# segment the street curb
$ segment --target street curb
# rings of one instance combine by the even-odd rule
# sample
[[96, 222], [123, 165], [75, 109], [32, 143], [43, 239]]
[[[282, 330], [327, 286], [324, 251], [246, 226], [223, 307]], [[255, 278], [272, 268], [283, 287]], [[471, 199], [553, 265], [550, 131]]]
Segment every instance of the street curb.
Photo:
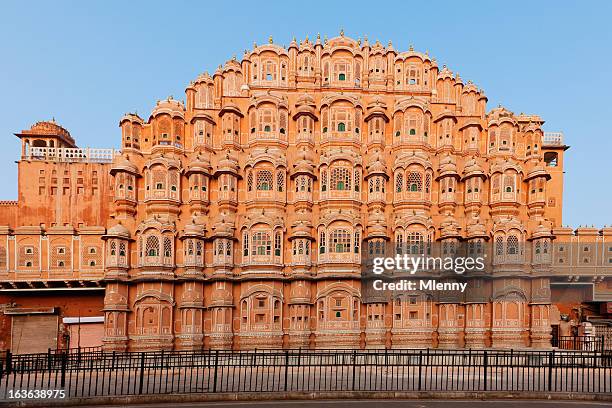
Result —
[[241, 401], [267, 401], [290, 400], [320, 400], [351, 399], [355, 400], [384, 399], [406, 400], [415, 399], [426, 399], [501, 400], [563, 400], [586, 401], [612, 401], [612, 394], [576, 393], [496, 392], [386, 392], [268, 392], [248, 393], [184, 394], [165, 394], [79, 398], [73, 398], [62, 400], [39, 400], [0, 402], [0, 407], [50, 407], [121, 405], [162, 403], [224, 402]]

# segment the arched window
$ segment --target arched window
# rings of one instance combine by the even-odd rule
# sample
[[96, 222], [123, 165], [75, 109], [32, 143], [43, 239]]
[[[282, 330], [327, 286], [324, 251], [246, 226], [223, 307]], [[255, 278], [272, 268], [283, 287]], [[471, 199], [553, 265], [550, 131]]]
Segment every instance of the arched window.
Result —
[[281, 256], [281, 244], [282, 240], [280, 231], [275, 233], [274, 255], [277, 256]]
[[332, 169], [331, 178], [331, 186], [333, 190], [337, 190], [341, 191], [346, 190], [350, 190], [351, 186], [350, 175], [349, 169], [345, 168], [336, 168]]
[[423, 234], [419, 232], [411, 232], [407, 238], [407, 243], [408, 253], [413, 255], [424, 254]]
[[546, 152], [544, 155], [544, 160], [547, 166], [554, 167], [556, 167], [558, 162], [558, 153], [554, 152]]
[[323, 170], [321, 172], [321, 191], [323, 192], [327, 191], [327, 171]]
[[396, 192], [398, 192], [399, 193], [403, 191], [403, 174], [401, 173], [397, 173], [396, 178]]
[[338, 125], [338, 131], [342, 132], [346, 131], [346, 124], [342, 122], [339, 122]]
[[257, 190], [264, 191], [266, 191], [271, 190], [272, 186], [272, 174], [270, 171], [266, 170], [260, 170], [257, 174]]
[[515, 256], [519, 254], [519, 244], [517, 236], [513, 235], [510, 235], [507, 240], [507, 254]]
[[320, 233], [319, 246], [319, 252], [320, 254], [324, 254], [326, 251], [326, 236], [325, 231], [321, 231]]
[[495, 242], [495, 253], [497, 257], [502, 257], [504, 253], [504, 249], [503, 238], [502, 236], [497, 236]]
[[258, 231], [253, 234], [252, 239], [252, 255], [257, 255], [261, 256], [266, 255], [268, 256], [271, 255], [271, 243], [270, 234], [262, 231]]
[[409, 191], [414, 192], [418, 192], [422, 191], [422, 177], [421, 173], [415, 171], [411, 171], [408, 176], [408, 181]]
[[350, 232], [346, 229], [334, 229], [330, 235], [330, 252], [335, 253], [346, 253], [350, 252], [351, 236]]
[[159, 241], [157, 237], [155, 236], [149, 236], [147, 239], [147, 250], [146, 252], [148, 256], [157, 256], [159, 253]]
[[277, 173], [277, 191], [279, 192], [283, 192], [284, 190], [284, 172], [283, 170], [279, 170]]

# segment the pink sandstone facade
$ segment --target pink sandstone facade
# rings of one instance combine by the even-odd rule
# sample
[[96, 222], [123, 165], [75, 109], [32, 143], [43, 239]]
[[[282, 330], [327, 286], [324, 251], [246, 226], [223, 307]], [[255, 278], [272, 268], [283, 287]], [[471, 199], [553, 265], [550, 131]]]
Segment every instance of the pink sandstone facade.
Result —
[[[487, 111], [485, 92], [438, 64], [428, 54], [354, 40], [342, 35], [329, 40], [292, 42], [287, 49], [269, 42], [225, 63], [212, 75], [202, 74], [186, 88], [186, 103], [170, 98], [158, 102], [147, 120], [130, 113], [120, 119], [121, 149], [79, 149], [67, 131], [54, 122], [40, 122], [17, 135], [22, 141], [18, 202], [0, 202], [0, 304], [4, 304], [0, 348], [36, 349], [22, 339], [28, 331], [28, 316], [53, 315], [48, 332], [57, 337], [52, 344], [75, 347], [74, 331], [67, 328], [77, 315], [99, 326], [99, 339], [107, 350], [230, 348], [266, 348], [551, 347], [551, 333], [564, 334], [586, 314], [609, 318], [612, 298], [612, 228], [572, 230], [562, 225], [564, 145], [562, 134], [543, 133], [538, 115], [512, 113], [501, 106]], [[487, 252], [487, 272], [469, 277], [470, 295], [449, 297], [439, 293], [412, 293], [379, 303], [363, 302], [360, 283], [362, 250], [386, 242], [423, 246], [437, 241], [443, 249], [461, 243]], [[78, 299], [61, 310], [57, 297]]]

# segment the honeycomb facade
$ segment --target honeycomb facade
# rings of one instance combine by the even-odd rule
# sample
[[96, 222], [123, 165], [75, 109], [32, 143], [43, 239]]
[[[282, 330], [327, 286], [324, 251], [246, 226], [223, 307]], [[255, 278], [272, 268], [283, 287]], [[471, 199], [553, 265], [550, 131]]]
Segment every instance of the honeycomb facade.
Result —
[[[294, 41], [286, 49], [270, 42], [220, 66], [213, 75], [203, 74], [187, 86], [185, 103], [171, 98], [157, 102], [148, 120], [128, 113], [120, 121], [122, 152], [77, 149], [72, 140], [35, 131], [18, 134], [23, 142], [19, 203], [5, 203], [7, 227], [0, 231], [0, 278], [5, 288], [104, 288], [104, 348], [111, 350], [222, 348], [263, 348], [550, 347], [552, 327], [560, 325], [567, 306], [556, 304], [551, 293], [561, 290], [569, 303], [595, 302], [603, 310], [612, 299], [611, 270], [612, 254], [611, 229], [580, 228], [575, 232], [562, 225], [563, 157], [566, 147], [560, 134], [544, 134], [539, 115], [515, 114], [502, 107], [487, 110], [485, 92], [439, 64], [427, 54], [353, 40], [342, 34], [334, 39]], [[470, 278], [470, 295], [419, 292], [401, 295], [388, 302], [364, 302], [360, 290], [362, 254], [389, 242], [409, 248], [434, 246], [441, 252], [461, 244], [488, 255], [486, 272]], [[559, 242], [590, 247], [588, 263], [581, 253], [558, 254]], [[21, 179], [37, 173], [38, 184]], [[67, 171], [65, 178], [49, 173]]]

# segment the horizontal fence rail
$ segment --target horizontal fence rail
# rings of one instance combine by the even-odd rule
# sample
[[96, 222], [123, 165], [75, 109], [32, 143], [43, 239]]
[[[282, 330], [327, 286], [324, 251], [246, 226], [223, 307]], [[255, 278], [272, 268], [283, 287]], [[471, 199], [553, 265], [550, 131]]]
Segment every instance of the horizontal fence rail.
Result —
[[429, 350], [308, 350], [274, 351], [112, 352], [53, 353], [12, 356], [8, 354], [0, 366], [0, 399], [11, 399], [16, 390], [64, 390], [66, 397], [84, 397], [179, 393], [198, 393], [368, 391], [504, 391], [612, 393], [612, 354], [553, 350], [545, 351]]
[[598, 337], [590, 336], [563, 336], [553, 337], [552, 342], [552, 346], [564, 350], [593, 351], [595, 352], [611, 351], [612, 344], [607, 344], [603, 335]]

